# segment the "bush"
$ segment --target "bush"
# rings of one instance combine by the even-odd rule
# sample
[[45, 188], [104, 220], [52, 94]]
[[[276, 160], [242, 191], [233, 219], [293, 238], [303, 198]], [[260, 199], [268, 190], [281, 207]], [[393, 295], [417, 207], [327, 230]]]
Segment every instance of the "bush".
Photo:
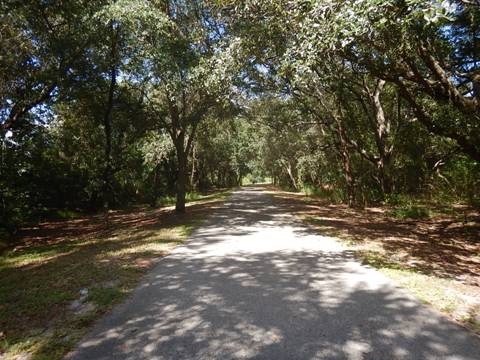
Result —
[[305, 193], [306, 196], [313, 197], [317, 197], [322, 198], [334, 203], [342, 203], [345, 196], [343, 189], [335, 186], [329, 189], [325, 189], [308, 184], [304, 184], [300, 190]]
[[401, 207], [387, 212], [387, 215], [397, 218], [402, 218], [421, 219], [430, 218], [431, 214], [430, 210], [428, 208], [412, 205], [414, 206]]

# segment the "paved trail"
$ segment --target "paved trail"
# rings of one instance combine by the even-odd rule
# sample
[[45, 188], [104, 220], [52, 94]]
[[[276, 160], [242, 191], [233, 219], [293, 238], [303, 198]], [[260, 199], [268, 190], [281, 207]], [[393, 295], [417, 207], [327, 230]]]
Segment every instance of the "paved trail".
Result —
[[169, 256], [163, 259], [143, 281], [128, 302], [118, 307], [98, 324], [90, 335], [83, 339], [71, 358], [84, 360], [95, 359], [281, 359], [480, 359], [480, 339], [418, 302], [374, 270], [361, 265], [333, 239], [315, 234], [259, 188], [242, 188], [233, 194], [222, 209], [215, 211], [206, 223], [194, 233], [186, 245], [178, 248]]

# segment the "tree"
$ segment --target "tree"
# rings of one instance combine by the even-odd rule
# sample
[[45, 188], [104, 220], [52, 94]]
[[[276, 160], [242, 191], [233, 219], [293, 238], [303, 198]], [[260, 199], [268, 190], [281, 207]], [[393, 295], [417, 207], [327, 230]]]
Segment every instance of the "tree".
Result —
[[157, 120], [160, 127], [166, 130], [170, 136], [176, 150], [177, 162], [177, 195], [176, 212], [185, 212], [185, 198], [188, 175], [187, 164], [198, 125], [213, 107], [221, 105], [227, 101], [231, 90], [232, 78], [235, 73], [236, 61], [234, 55], [236, 44], [228, 42], [228, 37], [219, 36], [219, 26], [210, 10], [200, 1], [187, 2], [175, 1], [148, 3], [133, 0], [117, 2], [112, 8], [112, 14], [135, 34], [135, 42], [140, 44], [138, 53], [134, 55], [135, 69], [142, 77], [141, 83], [148, 107]]
[[[365, 1], [353, 3], [352, 2], [316, 2], [307, 12], [316, 17], [307, 15], [299, 25], [302, 39], [298, 44], [298, 49], [308, 49], [302, 58], [308, 63], [313, 63], [328, 50], [328, 55], [341, 57], [358, 66], [378, 78], [396, 85], [401, 95], [409, 104], [418, 120], [432, 133], [454, 139], [462, 151], [480, 162], [480, 133], [477, 125], [480, 119], [480, 100], [478, 90], [478, 48], [474, 44], [478, 42], [480, 34], [479, 26], [480, 12], [478, 5], [465, 1], [445, 2], [404, 1], [393, 3], [389, 2]], [[454, 120], [436, 119], [432, 116], [431, 100], [439, 106], [446, 105], [456, 110]], [[322, 29], [320, 37], [317, 29]]]
[[[70, 89], [83, 79], [86, 70], [84, 61], [87, 57], [88, 46], [91, 42], [93, 33], [90, 29], [90, 19], [84, 15], [97, 9], [101, 1], [91, 1], [86, 4], [81, 1], [58, 1], [54, 3], [41, 1], [22, 2], [14, 1], [5, 1], [0, 4], [1, 20], [1, 44], [4, 54], [0, 58], [1, 77], [0, 94], [0, 137], [4, 137], [7, 131], [15, 130], [25, 122], [33, 119], [31, 113], [51, 103], [56, 99], [67, 96]], [[35, 121], [42, 122], [42, 117], [35, 117]]]
[[[352, 1], [322, 0], [309, 2], [278, 0], [266, 3], [245, 0], [241, 2], [225, 1], [238, 23], [265, 24], [262, 26], [272, 32], [280, 30], [281, 34], [273, 34], [274, 38], [283, 38], [281, 67], [288, 76], [289, 69], [313, 69], [323, 62], [337, 59], [358, 66], [364, 73], [395, 85], [404, 99], [408, 102], [416, 117], [431, 133], [453, 139], [462, 151], [476, 161], [480, 161], [480, 132], [478, 126], [480, 110], [478, 49], [480, 9], [474, 1], [380, 1], [372, 0]], [[453, 109], [454, 119], [439, 119], [432, 116], [432, 107], [445, 106]], [[277, 46], [275, 41], [262, 41], [260, 47]]]

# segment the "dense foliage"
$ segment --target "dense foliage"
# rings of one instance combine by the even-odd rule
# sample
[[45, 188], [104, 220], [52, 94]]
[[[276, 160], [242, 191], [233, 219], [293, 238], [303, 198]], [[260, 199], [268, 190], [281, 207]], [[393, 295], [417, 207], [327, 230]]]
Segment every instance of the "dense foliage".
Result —
[[156, 205], [162, 196], [176, 194], [176, 211], [184, 212], [186, 191], [204, 191], [214, 187], [228, 187], [268, 178], [282, 186], [318, 193], [355, 206], [384, 201], [394, 202], [409, 196], [476, 203], [480, 201], [480, 7], [477, 1], [359, 0], [186, 1], [167, 0], [21, 1], [7, 0], [0, 2], [0, 46], [0, 128], [1, 148], [0, 181], [0, 227], [11, 234], [23, 222], [78, 211], [95, 211], [137, 203]]

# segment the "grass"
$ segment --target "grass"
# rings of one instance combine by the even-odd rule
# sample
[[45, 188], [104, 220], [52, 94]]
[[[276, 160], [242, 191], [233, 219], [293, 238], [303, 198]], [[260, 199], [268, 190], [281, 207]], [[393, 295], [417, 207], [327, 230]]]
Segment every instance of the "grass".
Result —
[[429, 305], [453, 319], [469, 328], [480, 335], [480, 323], [476, 318], [480, 312], [478, 305], [474, 305], [468, 300], [470, 296], [470, 290], [467, 286], [431, 275], [420, 274], [414, 271], [400, 268], [390, 268], [381, 266], [377, 268], [388, 277], [407, 289], [422, 302]]
[[323, 197], [327, 195], [325, 190], [309, 185], [304, 185], [301, 190], [306, 196], [321, 197]]
[[48, 213], [48, 214], [50, 218], [65, 219], [72, 219], [78, 217], [82, 215], [82, 213], [77, 211], [65, 209], [61, 209]]
[[89, 296], [86, 300], [92, 302], [98, 306], [108, 306], [121, 300], [123, 300], [127, 293], [121, 289], [117, 287], [103, 287], [94, 287], [91, 291]]
[[338, 188], [329, 188], [327, 185], [325, 188], [321, 188], [309, 185], [303, 185], [299, 192], [304, 195], [303, 201], [309, 203], [315, 202], [319, 200], [327, 201], [331, 203], [338, 204], [342, 203], [344, 195]]
[[404, 219], [429, 219], [432, 215], [431, 211], [429, 208], [412, 205], [408, 206], [397, 208], [387, 211], [387, 215], [395, 218]]
[[[211, 193], [187, 192], [186, 195], [186, 201], [187, 203], [191, 202], [209, 200], [222, 200], [226, 198], [232, 190], [227, 190], [223, 191]], [[157, 206], [170, 206], [175, 204], [176, 200], [175, 195], [166, 195], [157, 199]]]
[[[343, 204], [337, 204], [324, 198], [306, 197], [302, 194], [295, 194], [272, 188], [272, 194], [283, 206], [301, 217], [312, 230], [336, 238], [362, 262], [380, 271], [407, 289], [420, 300], [476, 333], [480, 335], [480, 244], [478, 236], [480, 229], [480, 215], [476, 209], [461, 204], [438, 206], [405, 201], [397, 201], [394, 206], [378, 206], [361, 209], [352, 209]], [[397, 210], [393, 215], [391, 210]], [[404, 222], [405, 218], [412, 219]]]
[[88, 329], [96, 319], [129, 295], [144, 274], [159, 259], [185, 240], [195, 228], [199, 226], [212, 207], [228, 195], [228, 191], [201, 197], [201, 201], [188, 207], [186, 215], [175, 215], [170, 211], [159, 209], [154, 210], [148, 209], [115, 213], [110, 216], [109, 227], [106, 227], [99, 216], [47, 223], [28, 231], [20, 245], [0, 255], [0, 358], [7, 360], [28, 354], [35, 360], [62, 358]]
[[377, 243], [366, 241], [360, 242], [346, 232], [339, 229], [332, 229], [328, 221], [314, 216], [307, 216], [302, 219], [309, 224], [313, 225], [320, 231], [326, 231], [329, 235], [337, 238], [350, 250], [354, 251], [357, 258], [365, 264], [375, 268], [408, 290], [422, 302], [429, 305], [480, 335], [480, 303], [474, 300], [478, 292], [471, 286], [465, 285], [458, 281], [427, 273], [405, 263], [405, 258], [395, 252], [387, 251]]
[[[35, 247], [8, 253], [1, 258], [0, 273], [0, 314], [2, 329], [6, 329], [4, 343], [7, 347], [3, 349], [6, 360], [22, 352], [33, 353], [34, 359], [49, 356], [52, 348], [60, 347], [59, 356], [70, 343], [64, 345], [63, 334], [83, 334], [77, 331], [89, 325], [90, 319], [77, 318], [74, 312], [68, 309], [69, 303], [79, 298], [81, 289], [89, 289], [90, 294], [88, 300], [95, 304], [91, 319], [107, 311], [110, 306], [121, 300], [129, 293], [153, 260], [157, 257], [164, 255], [176, 245], [182, 242], [186, 236], [182, 226], [174, 226], [166, 229], [123, 231], [116, 232], [110, 235], [99, 235], [93, 238], [74, 240], [60, 245]], [[101, 284], [114, 280], [118, 282], [117, 286], [104, 288]]]

